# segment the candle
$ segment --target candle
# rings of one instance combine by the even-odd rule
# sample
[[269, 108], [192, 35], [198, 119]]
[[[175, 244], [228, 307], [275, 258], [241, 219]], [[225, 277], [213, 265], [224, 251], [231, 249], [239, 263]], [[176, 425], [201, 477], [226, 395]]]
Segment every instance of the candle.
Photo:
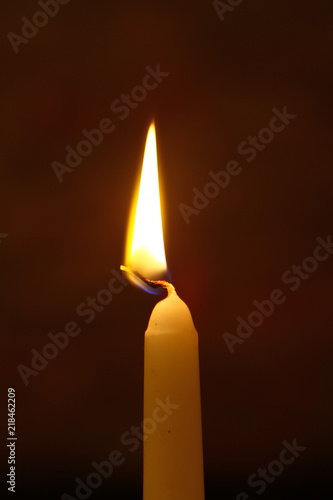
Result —
[[199, 367], [198, 348], [198, 338], [189, 309], [179, 297], [171, 283], [157, 280], [167, 270], [164, 247], [161, 209], [159, 197], [155, 128], [152, 123], [148, 131], [140, 184], [131, 215], [128, 234], [125, 259], [126, 267], [121, 266], [128, 274], [133, 282], [150, 292], [163, 288], [167, 288], [168, 296], [156, 304], [151, 315], [145, 335], [144, 360], [144, 467], [143, 500], [204, 500], [204, 490]]
[[169, 410], [168, 418], [158, 423], [154, 432], [144, 443], [144, 500], [203, 500], [204, 494], [202, 448], [199, 366], [198, 353], [198, 338], [189, 309], [174, 291], [170, 291], [167, 298], [159, 302], [153, 310], [145, 335], [144, 396], [144, 417], [149, 423], [157, 405], [156, 400], [161, 400]]

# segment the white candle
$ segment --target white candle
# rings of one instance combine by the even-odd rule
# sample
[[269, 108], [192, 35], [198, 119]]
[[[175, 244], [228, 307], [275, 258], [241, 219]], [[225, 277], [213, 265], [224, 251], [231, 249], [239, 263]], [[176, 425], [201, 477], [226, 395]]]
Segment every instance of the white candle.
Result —
[[152, 313], [145, 336], [144, 391], [144, 500], [204, 500], [204, 489], [199, 368], [198, 349], [198, 338], [189, 309], [179, 297], [170, 283], [151, 281], [159, 277], [167, 269], [165, 256], [162, 225], [162, 219], [159, 194], [155, 128], [151, 125], [148, 132], [145, 150], [140, 184], [130, 218], [125, 257], [126, 269], [134, 283], [151, 292], [153, 286], [166, 286], [169, 296], [157, 303]]
[[[144, 500], [204, 500], [204, 492], [200, 392], [198, 345], [198, 338], [189, 309], [174, 291], [170, 291], [168, 297], [157, 304], [152, 312], [145, 336], [144, 385], [144, 422], [154, 416], [165, 420], [157, 423], [155, 430], [144, 442]], [[157, 400], [162, 401], [166, 407], [165, 413], [159, 416]]]

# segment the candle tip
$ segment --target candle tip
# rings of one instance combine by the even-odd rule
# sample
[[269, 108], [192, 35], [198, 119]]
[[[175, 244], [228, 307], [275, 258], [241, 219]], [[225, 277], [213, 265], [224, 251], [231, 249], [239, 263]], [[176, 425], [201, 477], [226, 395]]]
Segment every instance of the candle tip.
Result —
[[169, 295], [174, 292], [175, 292], [175, 290], [174, 286], [170, 283], [166, 281], [160, 280], [151, 280], [145, 277], [141, 274], [138, 272], [127, 267], [128, 266], [121, 265], [120, 268], [123, 271], [134, 277], [138, 278], [147, 285], [154, 289], [159, 288], [163, 288], [167, 289]]

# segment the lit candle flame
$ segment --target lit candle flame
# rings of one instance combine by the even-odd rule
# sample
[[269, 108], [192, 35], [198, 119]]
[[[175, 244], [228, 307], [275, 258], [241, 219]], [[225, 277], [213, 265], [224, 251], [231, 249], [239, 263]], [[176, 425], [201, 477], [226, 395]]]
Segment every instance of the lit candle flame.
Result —
[[[159, 279], [166, 273], [167, 268], [164, 245], [158, 175], [158, 170], [155, 129], [154, 123], [152, 123], [148, 131], [144, 154], [140, 184], [131, 213], [128, 227], [125, 259], [125, 263], [128, 268], [138, 272], [147, 278], [154, 280]], [[132, 281], [144, 288], [149, 292], [154, 293], [154, 291], [132, 276]]]

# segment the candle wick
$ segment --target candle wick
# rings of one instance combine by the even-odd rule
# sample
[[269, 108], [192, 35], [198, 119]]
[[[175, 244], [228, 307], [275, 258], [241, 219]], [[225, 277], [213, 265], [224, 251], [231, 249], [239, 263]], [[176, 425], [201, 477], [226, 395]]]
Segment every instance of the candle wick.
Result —
[[152, 288], [163, 288], [167, 289], [168, 293], [168, 295], [174, 292], [175, 292], [175, 290], [174, 286], [170, 283], [166, 281], [162, 280], [151, 280], [145, 277], [140, 273], [137, 271], [133, 270], [126, 266], [122, 265], [121, 264], [120, 268], [123, 272], [124, 271], [130, 275], [134, 276], [138, 278], [146, 284]]

